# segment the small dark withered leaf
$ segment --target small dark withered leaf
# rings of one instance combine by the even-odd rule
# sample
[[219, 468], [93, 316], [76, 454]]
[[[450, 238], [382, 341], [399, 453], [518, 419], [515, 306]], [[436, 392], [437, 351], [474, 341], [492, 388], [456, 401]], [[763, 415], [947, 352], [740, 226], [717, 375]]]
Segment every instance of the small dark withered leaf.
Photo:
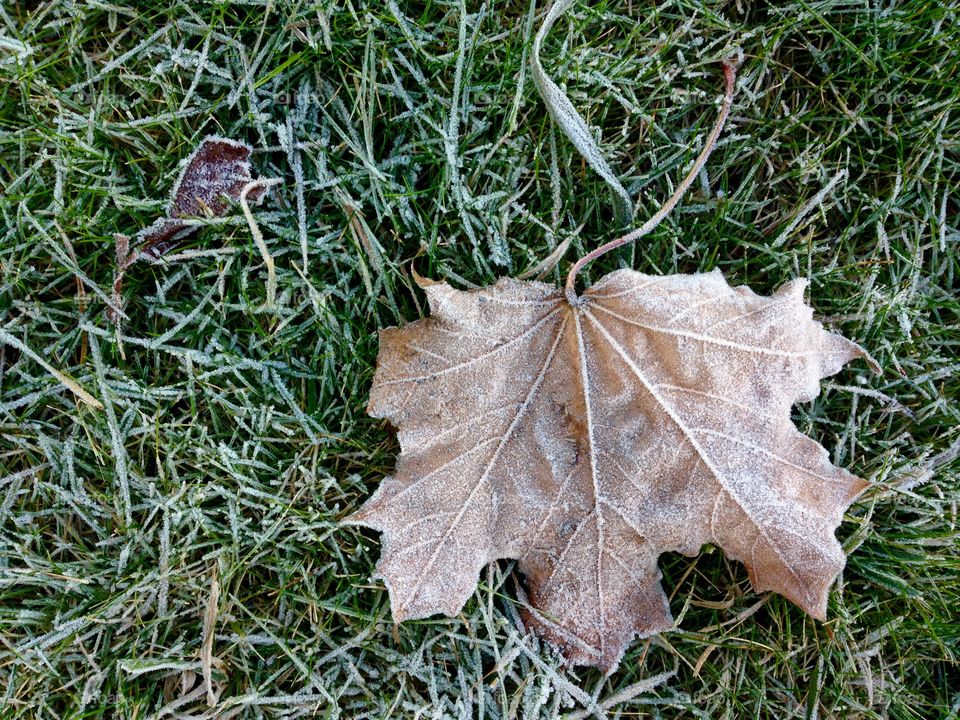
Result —
[[249, 160], [253, 148], [245, 143], [217, 136], [208, 136], [198, 146], [187, 160], [172, 189], [166, 215], [138, 233], [132, 250], [129, 236], [115, 235], [117, 265], [114, 274], [112, 297], [113, 305], [107, 308], [107, 318], [117, 323], [123, 314], [121, 292], [124, 275], [131, 265], [141, 256], [158, 259], [196, 231], [198, 227], [184, 220], [225, 216], [232, 203], [240, 201], [246, 187], [245, 201], [255, 203], [261, 201], [269, 187], [268, 182], [251, 186], [254, 181]]
[[[172, 190], [167, 210], [167, 216], [158, 220], [139, 234], [139, 252], [155, 258], [163, 255], [196, 230], [196, 226], [182, 222], [182, 219], [224, 216], [232, 203], [237, 201], [243, 188], [253, 180], [249, 159], [253, 148], [245, 143], [217, 136], [210, 136], [204, 139], [188, 159]], [[266, 185], [250, 189], [247, 195], [248, 202], [260, 202], [266, 191]]]

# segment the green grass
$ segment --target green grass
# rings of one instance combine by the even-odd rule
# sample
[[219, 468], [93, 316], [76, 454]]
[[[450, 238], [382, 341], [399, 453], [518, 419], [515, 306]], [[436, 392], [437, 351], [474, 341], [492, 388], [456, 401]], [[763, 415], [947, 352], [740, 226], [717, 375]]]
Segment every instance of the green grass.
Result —
[[[391, 470], [399, 447], [390, 429], [364, 413], [377, 350], [376, 329], [417, 319], [426, 311], [411, 271], [466, 287], [530, 269], [568, 238], [572, 247], [549, 277], [556, 283], [576, 256], [617, 235], [608, 188], [550, 122], [529, 77], [529, 42], [544, 7], [527, 3], [239, 2], [13, 2], [0, 4], [0, 327], [9, 339], [0, 344], [0, 718], [302, 717], [464, 717], [957, 718], [960, 711], [960, 462], [960, 300], [960, 147], [960, 34], [955, 7], [917, 2], [580, 3], [560, 21], [545, 45], [544, 64], [601, 138], [603, 152], [646, 218], [666, 198], [714, 120], [722, 81], [718, 62], [737, 46], [745, 53], [732, 117], [706, 172], [674, 213], [640, 245], [602, 258], [588, 276], [626, 264], [649, 274], [722, 269], [731, 282], [767, 292], [793, 277], [810, 278], [809, 301], [827, 324], [866, 346], [884, 369], [877, 377], [858, 362], [827, 382], [819, 399], [794, 409], [797, 425], [828, 448], [836, 463], [872, 481], [839, 532], [851, 555], [823, 625], [779, 597], [753, 593], [743, 568], [709, 549], [696, 559], [667, 555], [661, 562], [678, 629], [632, 646], [616, 674], [562, 667], [554, 651], [517, 630], [516, 575], [508, 562], [490, 567], [461, 616], [392, 625], [385, 588], [369, 580], [379, 550], [377, 535], [337, 525]], [[266, 271], [240, 210], [155, 264], [136, 263], [125, 278], [125, 318], [118, 332], [105, 317], [114, 268], [113, 233], [133, 234], [161, 214], [180, 160], [212, 132], [249, 141], [257, 174], [282, 180], [255, 213], [278, 272], [277, 308], [264, 307]], [[212, 676], [219, 704], [209, 709], [201, 676], [206, 613], [212, 634]], [[21, 345], [98, 397], [102, 411], [82, 403]]]

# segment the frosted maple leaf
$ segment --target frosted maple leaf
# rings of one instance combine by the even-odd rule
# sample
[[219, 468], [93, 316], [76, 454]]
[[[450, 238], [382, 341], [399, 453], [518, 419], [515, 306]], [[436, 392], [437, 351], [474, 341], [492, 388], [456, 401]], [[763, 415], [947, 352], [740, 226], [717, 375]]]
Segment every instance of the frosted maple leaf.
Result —
[[854, 358], [870, 359], [858, 345], [822, 327], [803, 300], [804, 280], [790, 282], [769, 298], [729, 285], [720, 273], [650, 276], [625, 269], [609, 274], [578, 297], [573, 287], [578, 270], [599, 255], [645, 234], [673, 207], [706, 159], [731, 104], [734, 71], [727, 65], [727, 93], [719, 121], [690, 172], [664, 207], [640, 229], [585, 256], [572, 267], [565, 289], [507, 278], [481, 290], [459, 291], [442, 282], [425, 285], [431, 317], [380, 333], [380, 351], [368, 411], [397, 427], [401, 451], [396, 471], [348, 521], [383, 532], [377, 575], [386, 583], [395, 620], [458, 613], [475, 589], [479, 572], [490, 561], [515, 558], [530, 598], [525, 620], [540, 634], [561, 647], [569, 662], [614, 669], [632, 637], [654, 634], [673, 626], [657, 563], [662, 552], [696, 553], [708, 542], [745, 565], [755, 590], [779, 592], [818, 619], [825, 618], [829, 588], [846, 562], [835, 534], [844, 512], [867, 483], [830, 463], [825, 449], [799, 432], [790, 419], [791, 406], [817, 396], [820, 381]]

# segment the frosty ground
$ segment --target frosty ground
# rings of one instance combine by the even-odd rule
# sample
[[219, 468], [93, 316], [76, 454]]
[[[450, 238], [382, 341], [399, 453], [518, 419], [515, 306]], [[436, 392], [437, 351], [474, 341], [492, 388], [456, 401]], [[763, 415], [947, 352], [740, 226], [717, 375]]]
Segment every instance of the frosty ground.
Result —
[[[821, 624], [777, 596], [753, 593], [743, 568], [709, 547], [695, 559], [670, 554], [660, 559], [677, 629], [633, 645], [615, 675], [563, 667], [555, 652], [518, 629], [517, 575], [509, 562], [489, 567], [462, 615], [393, 625], [383, 585], [369, 580], [379, 551], [377, 534], [338, 525], [392, 469], [399, 446], [390, 428], [364, 414], [381, 328], [414, 320], [427, 312], [412, 271], [466, 288], [541, 270], [557, 246], [569, 246], [546, 279], [558, 283], [574, 258], [620, 233], [607, 187], [548, 118], [529, 76], [530, 44], [545, 7], [535, 3], [77, 3], [58, 1], [0, 6], [0, 715], [5, 718], [220, 717], [740, 717], [957, 718], [960, 585], [958, 348], [960, 43], [955, 10], [931, 3], [579, 3], [560, 21], [544, 47], [543, 63], [585, 117], [643, 220], [669, 195], [715, 118], [722, 81], [719, 62], [738, 47], [744, 55], [733, 113], [720, 144], [690, 194], [652, 236], [589, 267], [589, 278], [623, 265], [651, 274], [721, 269], [730, 281], [767, 293], [792, 278], [809, 278], [808, 300], [824, 323], [863, 345], [884, 369], [878, 376], [856, 363], [824, 383], [821, 397], [794, 410], [797, 427], [829, 448], [833, 462], [871, 481], [838, 533], [851, 556]], [[132, 235], [161, 215], [181, 161], [210, 133], [250, 142], [256, 175], [280, 180], [254, 214], [277, 273], [276, 304], [267, 303], [267, 271], [241, 210], [205, 224], [195, 237], [156, 263], [139, 262], [126, 274], [119, 327], [107, 319], [115, 265], [114, 232]]]

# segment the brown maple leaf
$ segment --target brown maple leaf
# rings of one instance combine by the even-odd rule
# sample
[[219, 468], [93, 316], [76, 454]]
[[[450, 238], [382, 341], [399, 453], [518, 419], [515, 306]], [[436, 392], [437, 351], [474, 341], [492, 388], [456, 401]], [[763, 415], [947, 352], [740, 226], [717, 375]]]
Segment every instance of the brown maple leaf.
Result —
[[770, 298], [728, 285], [721, 273], [651, 276], [625, 269], [608, 274], [579, 297], [574, 291], [575, 274], [587, 261], [648, 231], [675, 203], [704, 162], [729, 109], [733, 80], [729, 66], [724, 110], [702, 153], [665, 208], [641, 229], [586, 256], [572, 268], [565, 291], [543, 283], [504, 279], [491, 287], [461, 292], [442, 282], [425, 285], [432, 316], [402, 328], [383, 330], [368, 412], [397, 426], [401, 453], [396, 471], [348, 521], [383, 532], [377, 575], [386, 582], [395, 620], [458, 613], [474, 590], [480, 570], [491, 561], [512, 557], [525, 577], [530, 607], [524, 618], [541, 635], [560, 646], [570, 663], [594, 665], [612, 672], [631, 638], [667, 630], [673, 624], [657, 564], [661, 552], [695, 553], [711, 542], [745, 565], [755, 590], [780, 592], [816, 618], [825, 618], [828, 589], [846, 562], [834, 533], [845, 510], [867, 483], [830, 463], [826, 450], [797, 430], [790, 418], [791, 405], [817, 396], [820, 381], [854, 358], [869, 358], [859, 346], [821, 327], [803, 300], [804, 280], [791, 281]]
[[506, 279], [479, 291], [458, 291], [443, 283], [426, 287], [432, 317], [401, 328], [385, 329], [368, 412], [396, 425], [402, 450], [397, 470], [350, 520], [384, 532], [378, 575], [386, 581], [395, 620], [458, 613], [473, 591], [483, 565], [501, 558], [515, 558], [526, 578], [534, 627], [564, 649], [570, 661], [614, 668], [631, 636], [656, 633], [673, 626], [666, 599], [659, 585], [658, 555], [672, 550], [695, 555], [704, 543], [713, 543], [747, 567], [754, 589], [777, 591], [817, 618], [825, 617], [828, 589], [846, 560], [834, 533], [847, 507], [866, 483], [831, 464], [824, 448], [798, 431], [789, 417], [792, 404], [817, 396], [820, 379], [837, 372], [849, 359], [867, 356], [860, 347], [816, 323], [802, 296], [805, 281], [792, 281], [770, 298], [728, 285], [720, 273], [656, 277], [622, 269], [601, 279], [573, 307], [561, 291], [547, 284]]

